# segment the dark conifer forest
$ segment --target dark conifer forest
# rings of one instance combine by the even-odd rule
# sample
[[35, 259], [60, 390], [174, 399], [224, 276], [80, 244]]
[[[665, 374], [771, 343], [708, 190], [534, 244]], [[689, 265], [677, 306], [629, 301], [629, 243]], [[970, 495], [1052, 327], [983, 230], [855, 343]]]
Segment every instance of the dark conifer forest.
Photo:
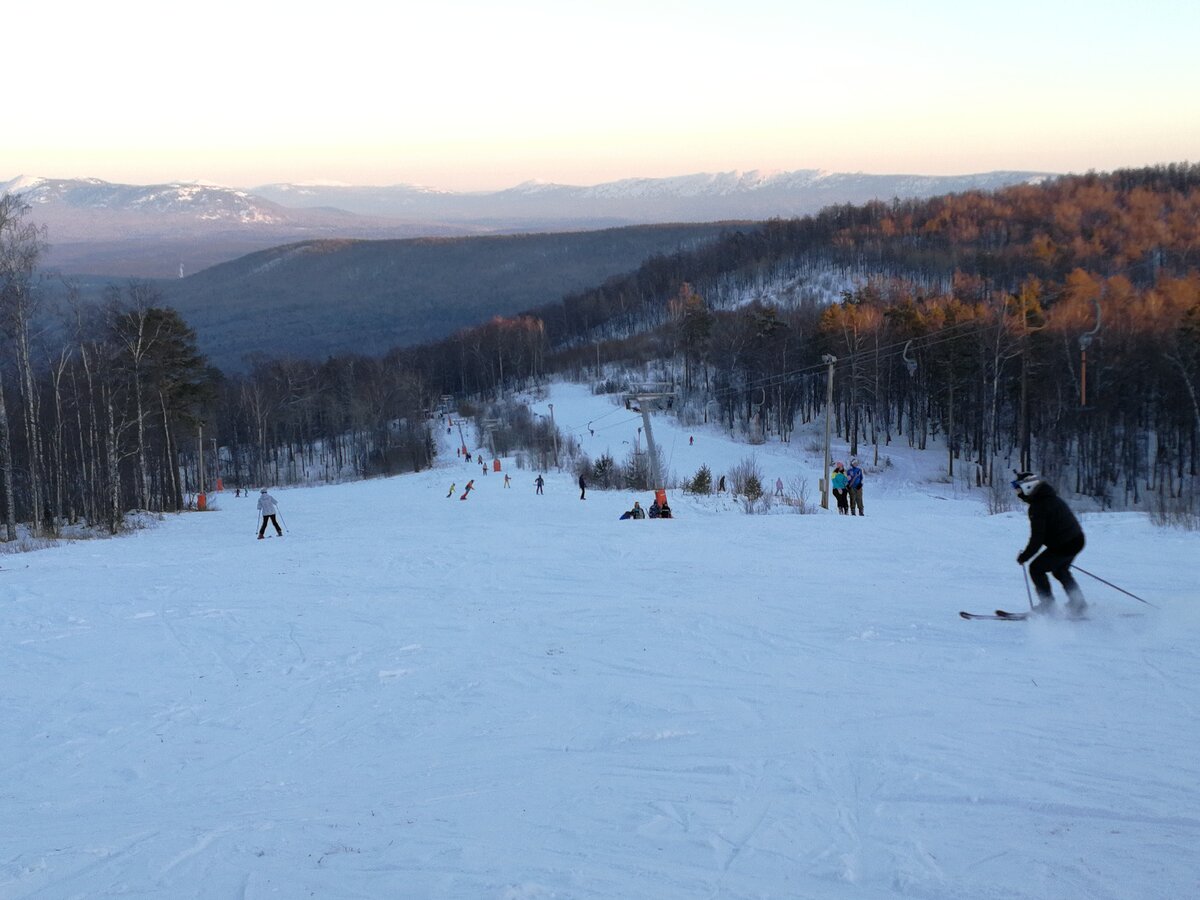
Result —
[[484, 321], [440, 341], [374, 355], [340, 354], [319, 360], [263, 359], [248, 373], [221, 373], [200, 357], [192, 329], [150, 286], [130, 284], [89, 305], [51, 288], [37, 266], [44, 239], [13, 197], [0, 198], [0, 314], [4, 337], [0, 389], [0, 512], [10, 541], [19, 522], [44, 535], [81, 520], [118, 529], [129, 510], [181, 510], [198, 489], [222, 479], [226, 487], [287, 483], [318, 473], [329, 480], [413, 471], [433, 464], [432, 417], [444, 402], [500, 421], [497, 452], [546, 453], [554, 438], [547, 423], [516, 412], [507, 398], [556, 378], [578, 378], [619, 390], [630, 380], [670, 380], [679, 394], [675, 412], [691, 421], [716, 418], [751, 441], [790, 440], [796, 427], [824, 414], [830, 373], [836, 430], [865, 459], [898, 442], [944, 455], [947, 473], [985, 488], [1006, 485], [1012, 468], [1034, 468], [1100, 505], [1195, 519], [1200, 502], [1200, 165], [1180, 164], [1054, 179], [987, 193], [965, 193], [926, 200], [831, 207], [814, 216], [742, 227], [694, 250], [648, 259], [638, 269], [552, 303]]

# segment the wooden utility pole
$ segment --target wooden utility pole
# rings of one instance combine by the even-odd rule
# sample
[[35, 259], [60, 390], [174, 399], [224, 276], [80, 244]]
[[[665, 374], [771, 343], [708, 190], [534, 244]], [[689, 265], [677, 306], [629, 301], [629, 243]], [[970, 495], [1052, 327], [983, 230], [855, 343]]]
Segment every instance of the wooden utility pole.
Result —
[[824, 469], [821, 481], [821, 505], [823, 509], [829, 509], [830, 478], [831, 466], [831, 417], [833, 401], [833, 389], [834, 367], [838, 358], [829, 354], [822, 356], [822, 361], [828, 366], [827, 379], [827, 390], [825, 420], [824, 449]]
[[954, 474], [954, 381], [952, 376], [948, 383], [948, 423], [946, 432], [946, 436], [948, 456], [948, 476], [952, 478]]
[[1079, 336], [1079, 342], [1081, 354], [1080, 395], [1082, 409], [1087, 407], [1087, 382], [1086, 378], [1087, 356], [1087, 350], [1095, 335], [1099, 332], [1101, 325], [1101, 311], [1099, 302], [1094, 300], [1096, 312], [1096, 326], [1090, 331]]

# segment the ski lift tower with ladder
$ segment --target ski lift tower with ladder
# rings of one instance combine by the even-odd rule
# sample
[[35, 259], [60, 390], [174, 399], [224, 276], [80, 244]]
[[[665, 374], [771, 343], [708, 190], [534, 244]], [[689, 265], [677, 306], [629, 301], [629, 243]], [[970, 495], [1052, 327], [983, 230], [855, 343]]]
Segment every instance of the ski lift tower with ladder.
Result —
[[651, 481], [659, 504], [665, 502], [666, 494], [661, 472], [658, 467], [658, 457], [651, 424], [651, 411], [672, 409], [676, 394], [673, 384], [665, 382], [652, 382], [638, 385], [637, 388], [624, 396], [624, 402], [627, 409], [641, 413], [646, 437]]

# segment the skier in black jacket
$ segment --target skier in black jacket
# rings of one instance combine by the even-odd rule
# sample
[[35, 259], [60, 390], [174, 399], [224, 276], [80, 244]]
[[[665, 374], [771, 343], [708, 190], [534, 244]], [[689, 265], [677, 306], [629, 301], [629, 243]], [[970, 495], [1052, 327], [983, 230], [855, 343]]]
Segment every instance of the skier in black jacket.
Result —
[[1032, 473], [1021, 472], [1012, 483], [1022, 501], [1028, 504], [1031, 529], [1029, 542], [1017, 557], [1017, 563], [1024, 565], [1030, 558], [1029, 574], [1039, 598], [1034, 612], [1053, 611], [1054, 600], [1048, 576], [1052, 574], [1062, 585], [1068, 597], [1067, 612], [1074, 616], [1082, 616], [1087, 606], [1081, 590], [1070, 572], [1072, 561], [1085, 547], [1085, 539], [1082, 527], [1066, 503], [1051, 486]]

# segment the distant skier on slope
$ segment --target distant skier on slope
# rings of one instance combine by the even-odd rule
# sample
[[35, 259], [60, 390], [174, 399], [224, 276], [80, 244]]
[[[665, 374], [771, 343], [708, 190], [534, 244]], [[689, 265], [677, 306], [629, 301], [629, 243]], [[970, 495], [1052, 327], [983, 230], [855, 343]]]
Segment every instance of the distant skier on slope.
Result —
[[448, 499], [454, 495], [456, 488], [456, 484], [452, 483], [446, 496]]
[[282, 536], [282, 530], [277, 520], [278, 504], [275, 498], [269, 494], [267, 489], [263, 488], [256, 506], [262, 515], [262, 521], [257, 535], [258, 539], [263, 539], [268, 522], [273, 525], [278, 536]]
[[544, 479], [540, 473], [535, 480], [536, 490], [536, 495], [543, 495]]
[[468, 498], [469, 494], [474, 487], [474, 483], [473, 480], [469, 480], [466, 485], [464, 493], [460, 497], [459, 499], [464, 501]]
[[1029, 574], [1038, 596], [1034, 612], [1050, 612], [1055, 607], [1048, 575], [1052, 574], [1062, 585], [1068, 597], [1067, 612], [1074, 616], [1082, 616], [1087, 606], [1081, 590], [1070, 572], [1072, 562], [1085, 546], [1084, 533], [1080, 524], [1066, 503], [1049, 484], [1031, 472], [1019, 472], [1012, 483], [1021, 501], [1028, 504], [1031, 530], [1029, 542], [1017, 557], [1017, 562], [1023, 566], [1030, 558]]

